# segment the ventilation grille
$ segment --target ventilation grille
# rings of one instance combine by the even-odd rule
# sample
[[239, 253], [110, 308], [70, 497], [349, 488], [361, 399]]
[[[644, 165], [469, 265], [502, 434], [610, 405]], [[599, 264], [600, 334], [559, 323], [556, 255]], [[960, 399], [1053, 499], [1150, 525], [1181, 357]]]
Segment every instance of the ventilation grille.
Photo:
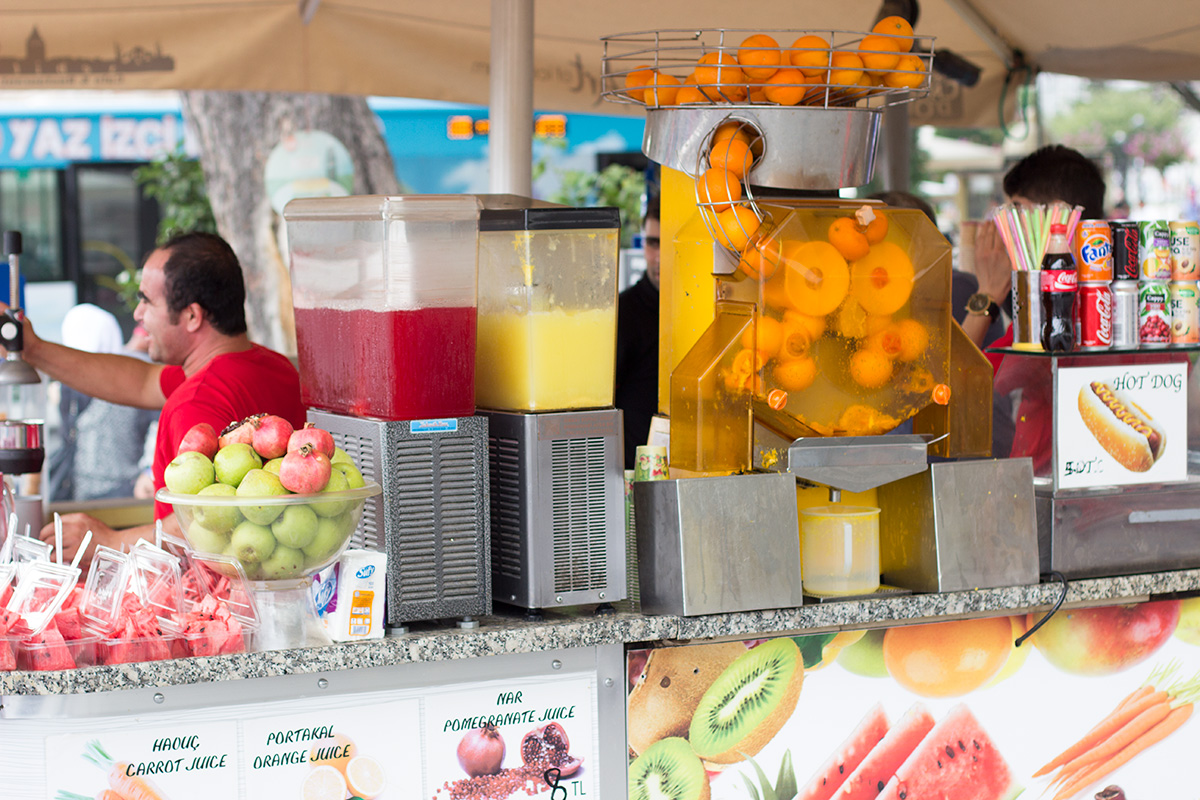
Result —
[[554, 591], [559, 592], [598, 590], [605, 588], [607, 573], [605, 494], [605, 462], [606, 438], [598, 437], [556, 440], [551, 443], [551, 525], [553, 540]]
[[489, 472], [491, 528], [491, 563], [494, 581], [497, 575], [519, 581], [522, 576], [522, 552], [521, 517], [523, 477], [521, 471], [518, 442], [514, 439], [491, 436], [489, 440]]
[[482, 552], [480, 513], [481, 499], [476, 491], [477, 471], [474, 443], [470, 437], [442, 437], [436, 441], [438, 480], [436, 491], [440, 498], [442, 541], [442, 598], [448, 600], [474, 598], [481, 592], [479, 562]]
[[392, 501], [393, 517], [396, 523], [389, 554], [392, 564], [393, 585], [398, 584], [400, 602], [432, 602], [438, 598], [438, 563], [433, 450], [433, 439], [424, 438], [397, 442], [392, 473], [394, 480], [388, 488]]

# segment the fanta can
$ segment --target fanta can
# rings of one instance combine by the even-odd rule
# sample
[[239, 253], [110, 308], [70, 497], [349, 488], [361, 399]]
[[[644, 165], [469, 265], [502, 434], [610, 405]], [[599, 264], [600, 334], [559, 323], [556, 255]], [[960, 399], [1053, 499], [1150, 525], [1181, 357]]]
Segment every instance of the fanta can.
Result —
[[1106, 220], [1082, 220], [1077, 225], [1074, 237], [1074, 254], [1077, 267], [1079, 284], [1106, 282], [1113, 280], [1113, 243], [1112, 230]]

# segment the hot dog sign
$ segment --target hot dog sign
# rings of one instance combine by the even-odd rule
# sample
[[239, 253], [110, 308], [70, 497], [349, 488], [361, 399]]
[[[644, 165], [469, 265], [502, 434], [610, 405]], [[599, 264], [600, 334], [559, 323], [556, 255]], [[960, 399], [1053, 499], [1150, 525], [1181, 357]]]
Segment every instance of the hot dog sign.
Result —
[[1059, 368], [1055, 388], [1055, 465], [1058, 488], [1073, 488], [1181, 481], [1186, 479], [1187, 439], [1187, 366], [1182, 363]]

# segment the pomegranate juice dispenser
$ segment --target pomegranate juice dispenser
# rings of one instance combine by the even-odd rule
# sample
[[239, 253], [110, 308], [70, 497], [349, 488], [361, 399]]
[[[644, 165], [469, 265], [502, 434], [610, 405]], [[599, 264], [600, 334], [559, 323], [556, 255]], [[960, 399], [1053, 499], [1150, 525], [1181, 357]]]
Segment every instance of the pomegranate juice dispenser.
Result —
[[470, 195], [416, 195], [297, 199], [285, 207], [302, 388], [310, 421], [327, 430], [359, 466], [365, 478], [383, 486], [382, 495], [369, 499], [351, 546], [387, 552], [386, 625], [394, 632], [403, 631], [406, 622], [461, 617], [463, 627], [478, 624], [471, 617], [491, 612], [488, 494], [487, 418], [474, 415], [478, 197]]
[[500, 602], [528, 609], [535, 616], [540, 609], [593, 604], [607, 605], [626, 597], [625, 566], [622, 414], [613, 407], [618, 256], [620, 219], [617, 208], [484, 209], [480, 214], [478, 347], [476, 353], [476, 403], [488, 421], [493, 598]]
[[[17, 513], [19, 532], [29, 528], [35, 537], [42, 526], [44, 516], [40, 480], [45, 455], [43, 436], [46, 401], [45, 390], [38, 372], [23, 359], [23, 313], [20, 306], [20, 278], [19, 261], [22, 250], [22, 235], [16, 231], [6, 231], [2, 237], [9, 268], [9, 309], [0, 319], [0, 340], [7, 349], [7, 355], [0, 363], [0, 476], [7, 485], [5, 511]], [[13, 506], [8, 508], [7, 491], [12, 491]]]

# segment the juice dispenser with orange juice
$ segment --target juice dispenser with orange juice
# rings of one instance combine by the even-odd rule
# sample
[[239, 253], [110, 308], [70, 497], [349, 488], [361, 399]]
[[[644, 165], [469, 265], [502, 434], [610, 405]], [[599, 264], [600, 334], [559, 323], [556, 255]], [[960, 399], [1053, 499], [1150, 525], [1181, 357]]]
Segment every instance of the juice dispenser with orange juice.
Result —
[[476, 403], [489, 425], [491, 531], [493, 539], [492, 582], [494, 599], [537, 614], [541, 608], [599, 604], [604, 611], [625, 597], [625, 538], [616, 534], [623, 521], [622, 431], [621, 412], [613, 407], [615, 359], [617, 279], [620, 218], [617, 208], [532, 207], [482, 210], [480, 217], [478, 341], [475, 366]]
[[[693, 476], [785, 472], [794, 474], [800, 487], [821, 487], [803, 505], [825, 505], [926, 470], [928, 451], [945, 456], [987, 456], [990, 448], [990, 367], [950, 317], [950, 244], [921, 212], [831, 196], [834, 191], [870, 181], [882, 108], [919, 98], [928, 88], [929, 56], [874, 76], [860, 69], [861, 83], [837, 70], [806, 73], [794, 97], [774, 77], [758, 89], [713, 75], [696, 95], [670, 102], [660, 92], [668, 74], [686, 83], [700, 79], [688, 71], [714, 50], [736, 57], [738, 42], [751, 31], [707, 30], [606, 37], [605, 84], [607, 99], [648, 106], [644, 152], [663, 166], [660, 409], [669, 414], [672, 474]], [[863, 570], [855, 555], [871, 550], [848, 546], [826, 562], [844, 577]], [[856, 49], [864, 34], [832, 32], [827, 53]], [[775, 41], [790, 42], [813, 31], [772, 31]], [[883, 437], [911, 419], [913, 433]], [[856, 496], [843, 505], [875, 507]], [[870, 591], [870, 581], [841, 588]], [[646, 486], [643, 496], [669, 490]], [[885, 508], [880, 533], [888, 535]], [[913, 52], [931, 50], [930, 40]], [[650, 74], [648, 89], [637, 81]], [[651, 60], [649, 73], [637, 69]]]

